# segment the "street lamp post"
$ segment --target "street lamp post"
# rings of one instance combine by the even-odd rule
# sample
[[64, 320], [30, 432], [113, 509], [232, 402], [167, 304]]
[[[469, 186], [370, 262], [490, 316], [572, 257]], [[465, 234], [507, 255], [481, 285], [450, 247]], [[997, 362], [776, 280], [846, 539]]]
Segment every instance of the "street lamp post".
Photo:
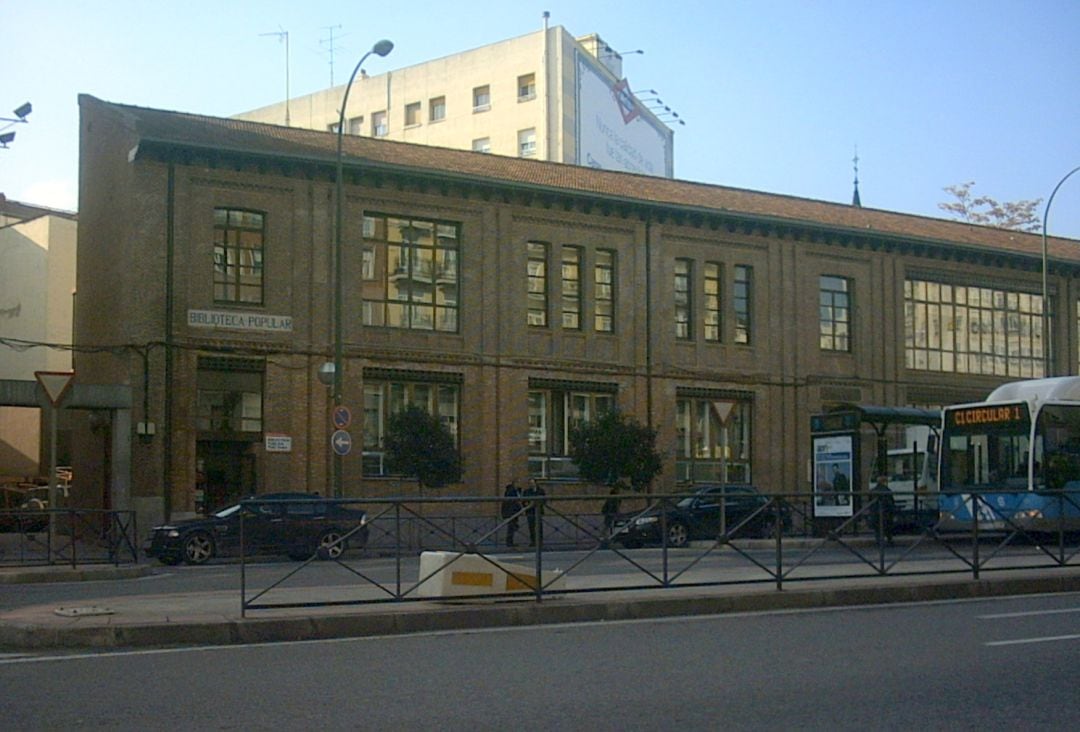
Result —
[[[377, 42], [357, 63], [346, 85], [340, 110], [337, 131], [335, 193], [334, 268], [334, 349], [333, 372], [333, 399], [335, 407], [343, 406], [343, 277], [342, 234], [343, 204], [343, 157], [342, 153], [345, 115], [349, 93], [356, 76], [364, 62], [372, 53], [384, 57], [393, 50], [393, 42], [384, 39]], [[333, 493], [335, 497], [342, 497], [342, 456], [335, 448], [333, 460]]]
[[1042, 237], [1042, 311], [1044, 360], [1045, 376], [1054, 376], [1050, 361], [1052, 354], [1052, 335], [1050, 330], [1049, 317], [1048, 278], [1048, 255], [1047, 232], [1048, 215], [1051, 204], [1058, 190], [1070, 176], [1080, 171], [1080, 165], [1067, 173], [1055, 186], [1045, 206], [1041, 233]]

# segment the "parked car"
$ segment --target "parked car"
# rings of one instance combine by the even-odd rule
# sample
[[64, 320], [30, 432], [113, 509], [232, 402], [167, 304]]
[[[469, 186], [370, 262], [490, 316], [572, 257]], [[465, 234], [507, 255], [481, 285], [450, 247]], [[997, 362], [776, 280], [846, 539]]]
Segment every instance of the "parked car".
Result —
[[275, 493], [255, 496], [246, 501], [229, 506], [205, 517], [179, 521], [154, 527], [149, 538], [144, 544], [146, 554], [169, 566], [182, 562], [194, 565], [202, 564], [215, 557], [239, 553], [241, 520], [243, 514], [244, 554], [284, 554], [295, 560], [304, 560], [317, 553], [320, 558], [337, 558], [348, 548], [364, 548], [368, 538], [367, 513], [354, 505], [336, 501], [305, 493]]
[[[776, 536], [778, 504], [768, 505], [770, 499], [753, 486], [740, 484], [699, 486], [693, 494], [680, 499], [677, 503], [656, 505], [639, 514], [622, 517], [616, 521], [612, 538], [626, 547], [635, 548], [647, 544], [663, 543], [665, 528], [667, 546], [676, 548], [685, 546], [691, 539], [717, 539], [721, 529], [721, 492], [725, 495], [725, 515], [727, 531], [732, 538], [761, 537]], [[780, 530], [789, 532], [791, 523], [790, 512], [786, 506], [780, 506]]]
[[22, 484], [0, 486], [0, 531], [7, 532], [33, 533], [47, 529], [49, 521], [48, 507], [49, 487], [24, 483]]

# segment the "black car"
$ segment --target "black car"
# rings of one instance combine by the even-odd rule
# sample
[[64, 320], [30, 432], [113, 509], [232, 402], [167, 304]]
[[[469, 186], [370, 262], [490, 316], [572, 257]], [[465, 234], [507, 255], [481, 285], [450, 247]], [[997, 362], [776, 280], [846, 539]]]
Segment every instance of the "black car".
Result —
[[243, 514], [244, 554], [285, 554], [295, 560], [304, 560], [317, 553], [320, 558], [336, 558], [347, 548], [364, 548], [368, 536], [367, 515], [365, 511], [348, 503], [330, 500], [308, 493], [275, 493], [256, 496], [243, 502], [229, 506], [205, 517], [179, 521], [154, 527], [144, 547], [147, 555], [169, 565], [175, 565], [182, 561], [195, 565], [202, 564], [217, 556], [239, 553], [241, 520]]
[[777, 529], [777, 511], [780, 510], [780, 526], [782, 531], [790, 530], [790, 513], [785, 506], [776, 503], [769, 505], [769, 498], [750, 485], [706, 485], [673, 504], [658, 504], [641, 513], [622, 517], [616, 521], [612, 539], [629, 548], [635, 548], [647, 544], [663, 543], [665, 529], [667, 547], [684, 547], [692, 539], [717, 539], [721, 530], [721, 492], [726, 495], [724, 517], [730, 538], [765, 537], [775, 536]]

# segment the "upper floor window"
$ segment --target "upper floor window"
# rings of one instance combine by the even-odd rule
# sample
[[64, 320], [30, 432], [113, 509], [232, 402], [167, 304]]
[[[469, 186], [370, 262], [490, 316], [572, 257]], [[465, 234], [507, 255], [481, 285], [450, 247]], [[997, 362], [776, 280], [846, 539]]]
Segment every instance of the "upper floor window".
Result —
[[257, 212], [233, 209], [217, 208], [214, 212], [213, 284], [215, 301], [226, 303], [263, 304], [264, 299], [264, 265], [265, 215]]
[[580, 278], [581, 262], [581, 248], [574, 246], [563, 246], [562, 251], [562, 265], [561, 269], [562, 291], [562, 327], [566, 329], [581, 329], [581, 282]]
[[[354, 135], [359, 135], [363, 134], [364, 117], [362, 115], [349, 118], [347, 125], [347, 134]], [[334, 131], [336, 132], [336, 124], [333, 126], [335, 127]]]
[[733, 306], [735, 321], [734, 342], [740, 344], [747, 344], [751, 343], [752, 327], [752, 302], [753, 268], [746, 265], [736, 265], [734, 269]]
[[263, 431], [262, 419], [265, 363], [258, 359], [207, 357], [199, 357], [196, 377], [196, 428], [202, 432], [229, 433], [257, 433]]
[[405, 126], [415, 126], [420, 125], [421, 102], [414, 102], [405, 105]]
[[373, 274], [372, 279], [363, 281], [362, 321], [366, 325], [457, 333], [459, 325], [459, 273], [460, 225], [451, 222], [371, 214], [364, 217], [365, 250], [363, 264], [364, 272]]
[[387, 115], [385, 111], [373, 112], [371, 120], [372, 130], [372, 136], [379, 137], [388, 135]]
[[851, 287], [849, 279], [830, 275], [822, 275], [819, 280], [819, 313], [820, 331], [819, 335], [820, 349], [825, 350], [849, 352], [850, 348], [851, 305], [850, 301]]
[[525, 101], [534, 99], [536, 95], [536, 80], [535, 73], [530, 73], [518, 77], [518, 101]]
[[520, 157], [532, 157], [536, 155], [536, 133], [534, 127], [518, 131], [518, 145]]
[[722, 340], [721, 295], [721, 280], [723, 269], [721, 264], [714, 262], [706, 262], [704, 266], [704, 296], [702, 305], [704, 322], [704, 337], [706, 341], [717, 342]]
[[615, 313], [615, 251], [606, 249], [598, 249], [595, 254], [594, 277], [594, 326], [596, 331], [610, 333], [614, 331]]
[[527, 242], [527, 277], [528, 281], [527, 290], [527, 324], [531, 326], [546, 327], [548, 310], [548, 278], [547, 273], [548, 245], [540, 242]]
[[473, 108], [474, 112], [486, 111], [490, 109], [491, 103], [490, 88], [489, 84], [473, 88]]
[[446, 115], [446, 103], [445, 96], [440, 96], [431, 99], [429, 102], [429, 120], [432, 122], [436, 122], [445, 119]]
[[472, 142], [472, 150], [477, 152], [490, 153], [491, 151], [490, 137], [476, 138]]
[[[1045, 376], [1044, 351], [1044, 302], [1040, 294], [988, 287], [958, 285], [922, 280], [909, 279], [904, 282], [905, 312], [905, 364], [908, 369], [1030, 378]], [[1052, 321], [1052, 310], [1045, 314]]]
[[674, 281], [673, 285], [675, 333], [676, 338], [682, 340], [692, 340], [692, 308], [691, 285], [693, 277], [693, 264], [690, 259], [677, 258], [674, 265]]

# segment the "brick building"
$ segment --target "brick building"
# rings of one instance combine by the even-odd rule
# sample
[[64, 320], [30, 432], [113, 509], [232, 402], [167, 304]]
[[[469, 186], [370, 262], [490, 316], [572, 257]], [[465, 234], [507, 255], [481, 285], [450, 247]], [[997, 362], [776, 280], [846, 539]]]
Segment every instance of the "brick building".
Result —
[[[665, 462], [658, 489], [720, 477], [785, 492], [809, 489], [809, 415], [833, 404], [934, 405], [981, 398], [1001, 381], [1044, 374], [1040, 236], [732, 188], [346, 135], [343, 255], [345, 402], [353, 410], [353, 451], [343, 459], [346, 495], [412, 492], [383, 471], [380, 438], [385, 415], [406, 403], [422, 404], [453, 429], [464, 456], [465, 478], [447, 493], [495, 495], [500, 485], [528, 474], [573, 484], [565, 447], [569, 424], [613, 406], [657, 428]], [[330, 490], [332, 401], [317, 372], [333, 353], [333, 255], [335, 134], [127, 106], [82, 96], [76, 374], [82, 383], [124, 383], [133, 390], [132, 501], [141, 523], [256, 490]], [[1073, 240], [1050, 239], [1050, 287], [1055, 373], [1076, 371], [1080, 249]], [[93, 490], [93, 454], [82, 490]]]

